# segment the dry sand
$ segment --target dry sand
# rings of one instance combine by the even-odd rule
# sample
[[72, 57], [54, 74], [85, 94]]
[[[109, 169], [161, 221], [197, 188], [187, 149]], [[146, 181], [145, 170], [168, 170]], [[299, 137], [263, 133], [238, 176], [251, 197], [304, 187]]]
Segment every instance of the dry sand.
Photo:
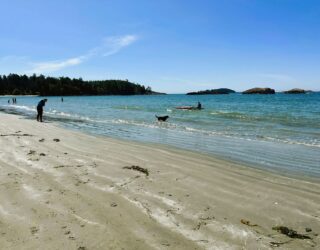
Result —
[[[39, 123], [15, 115], [0, 114], [0, 249], [252, 249], [320, 249], [320, 186], [319, 181], [295, 179], [277, 175], [195, 153], [146, 144], [141, 144], [87, 135], [61, 128], [52, 123]], [[275, 226], [286, 226], [312, 239], [301, 239], [291, 238], [271, 228]], [[139, 171], [147, 168], [148, 173]]]

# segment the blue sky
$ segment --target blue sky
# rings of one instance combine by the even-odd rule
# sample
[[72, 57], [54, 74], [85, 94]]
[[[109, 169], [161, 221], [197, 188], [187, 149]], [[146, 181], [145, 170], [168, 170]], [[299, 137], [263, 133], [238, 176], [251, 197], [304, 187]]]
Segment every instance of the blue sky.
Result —
[[189, 91], [225, 87], [240, 91], [253, 87], [266, 86], [281, 90], [297, 87], [308, 89], [320, 90], [320, 1], [316, 0], [137, 0], [56, 0], [52, 1], [34, 0], [2, 0], [0, 4], [1, 9], [0, 22], [0, 74], [16, 73], [29, 75], [33, 73], [55, 76], [81, 77], [85, 79], [125, 79], [152, 87], [154, 90], [170, 93], [181, 93]]

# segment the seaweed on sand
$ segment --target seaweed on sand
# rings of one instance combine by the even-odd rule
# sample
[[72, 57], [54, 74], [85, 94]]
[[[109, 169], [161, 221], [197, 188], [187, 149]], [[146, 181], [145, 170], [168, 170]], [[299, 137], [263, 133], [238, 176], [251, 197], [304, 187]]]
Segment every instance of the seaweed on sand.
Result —
[[307, 235], [303, 234], [296, 233], [298, 232], [285, 226], [276, 226], [272, 228], [272, 229], [277, 231], [291, 238], [302, 239], [310, 239], [312, 238]]
[[149, 176], [149, 172], [148, 169], [144, 168], [143, 168], [139, 166], [131, 165], [133, 166], [126, 166], [122, 168], [125, 169], [130, 169], [144, 173], [146, 176]]
[[245, 225], [253, 227], [259, 226], [256, 224], [252, 224], [249, 220], [241, 219], [241, 221], [240, 222]]
[[22, 136], [34, 136], [30, 134], [0, 134], [0, 136], [4, 137], [5, 136], [15, 136], [19, 137]]

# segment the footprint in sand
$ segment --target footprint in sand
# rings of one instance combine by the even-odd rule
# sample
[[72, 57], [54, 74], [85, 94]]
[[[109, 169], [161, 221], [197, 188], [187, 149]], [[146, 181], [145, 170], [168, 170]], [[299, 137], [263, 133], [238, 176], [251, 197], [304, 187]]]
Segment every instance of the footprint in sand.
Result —
[[113, 202], [109, 205], [112, 207], [116, 207], [118, 205], [114, 202]]
[[78, 181], [74, 184], [77, 186], [79, 186], [81, 184], [86, 184], [91, 181], [90, 180], [90, 179], [85, 180], [87, 181], [77, 180]]
[[27, 160], [34, 161], [39, 161], [39, 158], [30, 158]]
[[197, 231], [198, 229], [199, 231], [202, 226], [206, 226], [206, 225], [211, 223], [209, 222], [215, 219], [215, 217], [213, 216], [200, 216], [199, 219], [200, 220], [197, 225], [192, 229], [196, 231]]
[[38, 228], [34, 226], [35, 227], [31, 227], [30, 230], [32, 235], [36, 234], [39, 230]]
[[200, 230], [201, 226], [203, 226], [207, 225], [207, 223], [203, 221], [201, 221], [192, 229], [196, 231], [199, 230]]
[[33, 155], [37, 152], [35, 150], [30, 150], [27, 155]]
[[[40, 158], [36, 157], [36, 151], [34, 150], [28, 150], [30, 151], [26, 154], [32, 157], [28, 158], [28, 160], [33, 161], [39, 161], [39, 159]], [[41, 153], [40, 156], [45, 156], [45, 154]]]
[[161, 242], [161, 245], [168, 247], [171, 245], [166, 241], [163, 242]]

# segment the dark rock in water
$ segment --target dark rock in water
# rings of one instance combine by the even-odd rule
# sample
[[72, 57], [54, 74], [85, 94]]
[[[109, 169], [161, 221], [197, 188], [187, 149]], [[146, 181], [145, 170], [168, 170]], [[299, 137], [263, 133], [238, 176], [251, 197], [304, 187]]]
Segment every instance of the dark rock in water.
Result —
[[305, 90], [297, 88], [292, 89], [287, 91], [284, 91], [285, 94], [304, 94], [307, 92]]
[[205, 95], [214, 94], [212, 95], [221, 94], [226, 94], [235, 93], [235, 91], [227, 88], [219, 88], [219, 89], [203, 90], [205, 91], [191, 92], [187, 93], [187, 95]]
[[275, 90], [270, 88], [254, 88], [247, 90], [241, 93], [244, 94], [275, 94]]

